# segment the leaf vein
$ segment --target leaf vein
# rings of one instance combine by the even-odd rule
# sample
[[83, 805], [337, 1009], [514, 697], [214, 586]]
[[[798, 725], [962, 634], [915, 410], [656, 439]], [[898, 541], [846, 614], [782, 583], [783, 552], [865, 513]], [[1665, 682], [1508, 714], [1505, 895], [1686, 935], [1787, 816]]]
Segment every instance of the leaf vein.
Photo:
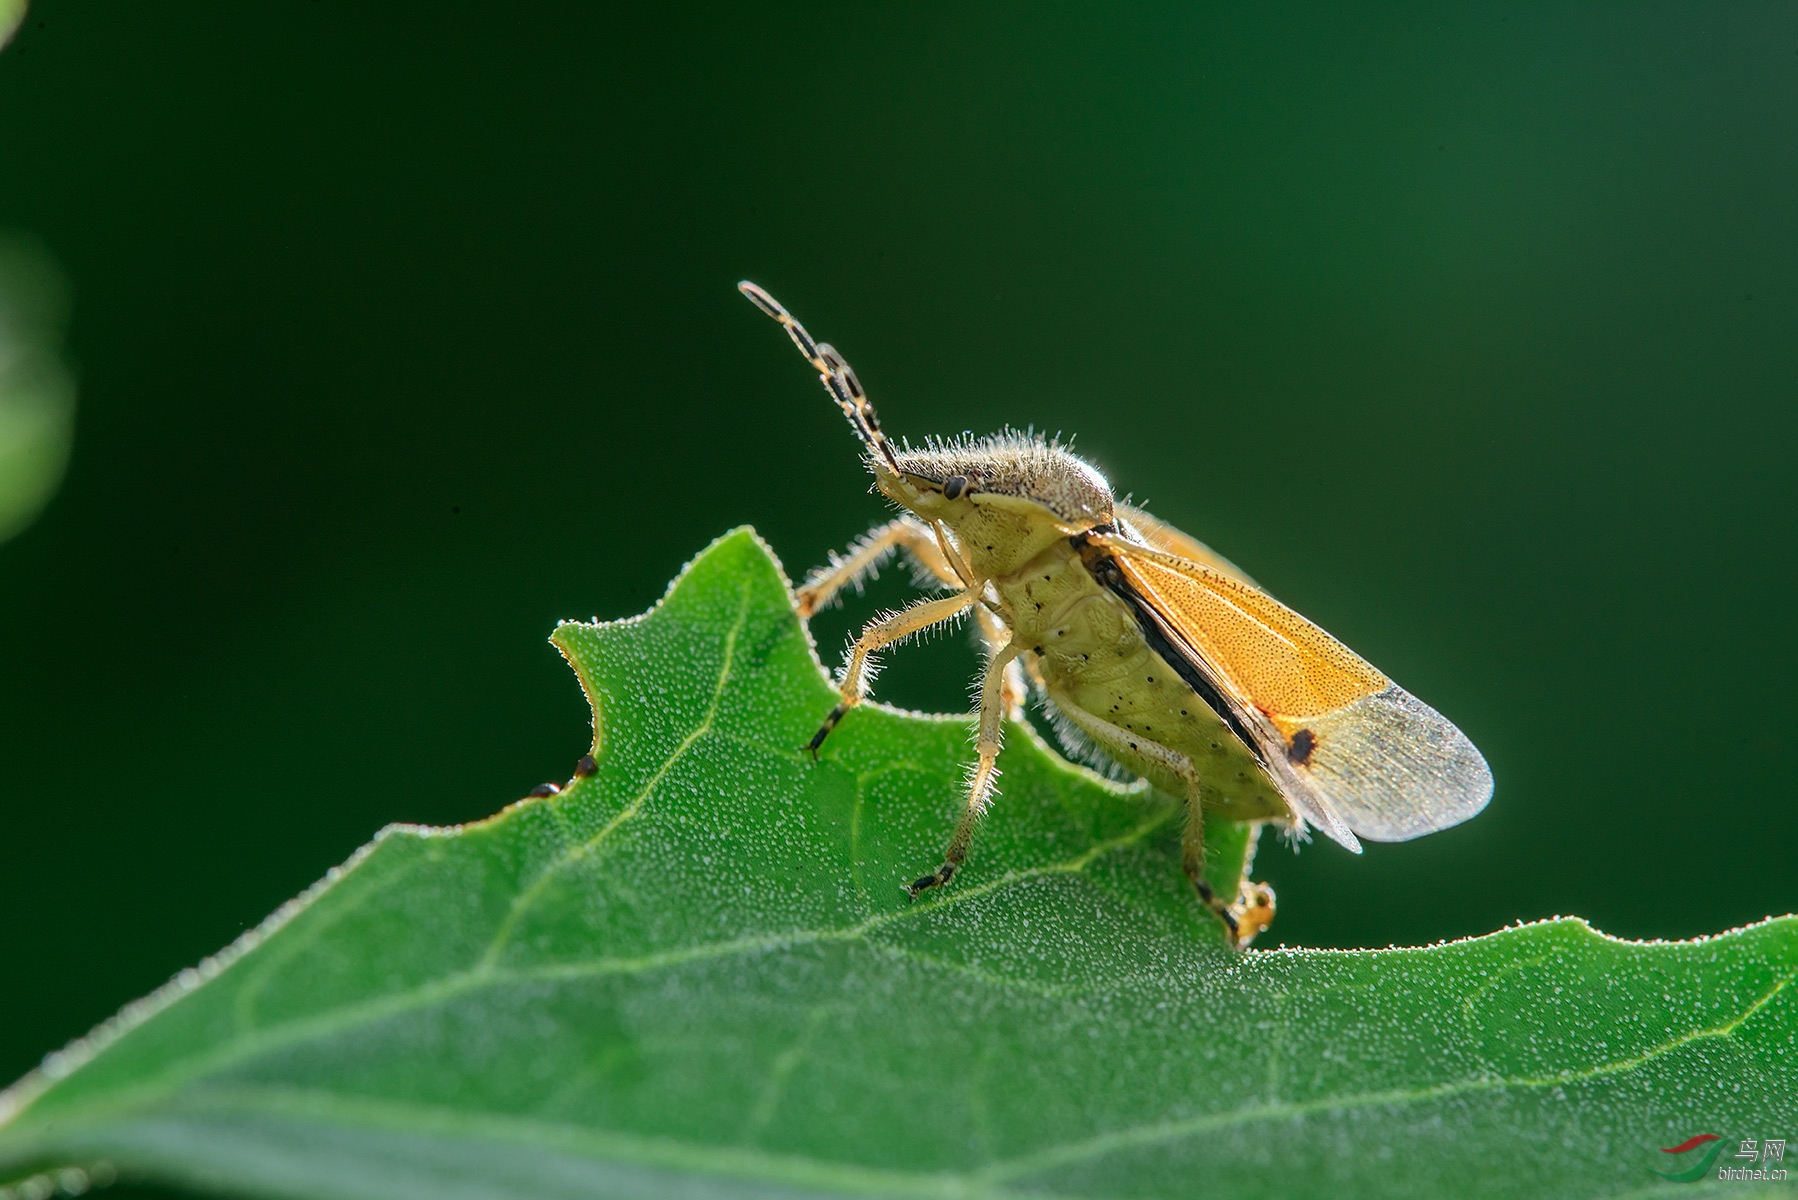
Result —
[[869, 917], [853, 925], [746, 937], [635, 956], [507, 968], [482, 965], [414, 987], [248, 1032], [168, 1070], [152, 1081], [114, 1094], [113, 1101], [95, 1107], [100, 1114], [134, 1110], [204, 1077], [306, 1042], [322, 1039], [379, 1021], [422, 1010], [488, 988], [521, 983], [559, 983], [616, 975], [635, 975], [710, 959], [765, 953], [813, 944], [859, 942], [875, 930], [951, 908], [1018, 883], [1045, 876], [1077, 873], [1101, 856], [1138, 842], [1167, 818], [1163, 812], [1115, 838], [1097, 842], [1068, 860], [1017, 870], [930, 900]]
[[1113, 1131], [995, 1163], [979, 1172], [981, 1179], [1000, 1183], [1044, 1170], [1089, 1161], [1115, 1151], [1166, 1144], [1199, 1134], [1256, 1122], [1288, 1120], [1317, 1114], [1412, 1103], [1515, 1088], [1533, 1090], [1581, 1083], [1629, 1073], [1693, 1043], [1729, 1037], [1789, 986], [1798, 975], [1796, 967], [1736, 1016], [1721, 1024], [1692, 1030], [1633, 1056], [1541, 1076], [1487, 1077], [1448, 1081], [1420, 1089], [1398, 1089], [1342, 1094], [1299, 1101], [1260, 1104], [1176, 1121], [1152, 1123]]
[[635, 816], [672, 769], [699, 740], [713, 729], [726, 687], [733, 673], [737, 642], [746, 623], [750, 605], [750, 581], [746, 579], [742, 584], [737, 615], [725, 638], [721, 667], [706, 712], [695, 728], [686, 735], [634, 797], [588, 839], [562, 852], [525, 888], [515, 897], [476, 967], [477, 972], [493, 971], [510, 942], [518, 924], [560, 873], [572, 864], [598, 851], [616, 830]]

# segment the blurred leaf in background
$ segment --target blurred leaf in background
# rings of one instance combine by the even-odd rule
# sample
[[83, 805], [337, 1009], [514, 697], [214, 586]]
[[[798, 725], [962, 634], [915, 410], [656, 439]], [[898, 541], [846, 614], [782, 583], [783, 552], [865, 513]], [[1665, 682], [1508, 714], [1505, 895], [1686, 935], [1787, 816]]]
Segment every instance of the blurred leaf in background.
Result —
[[[33, 238], [0, 234], [0, 541], [10, 538], [32, 522], [56, 490], [63, 477], [72, 442], [76, 390], [73, 377], [60, 356], [69, 292], [62, 274], [49, 252]], [[23, 11], [0, 2], [0, 42], [8, 35]]]

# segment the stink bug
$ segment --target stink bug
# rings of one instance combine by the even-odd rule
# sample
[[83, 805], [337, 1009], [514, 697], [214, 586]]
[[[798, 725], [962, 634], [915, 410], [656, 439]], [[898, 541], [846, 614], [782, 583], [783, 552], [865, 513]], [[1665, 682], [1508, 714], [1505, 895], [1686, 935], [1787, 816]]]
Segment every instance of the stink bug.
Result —
[[977, 755], [961, 817], [937, 870], [908, 885], [912, 895], [949, 883], [965, 859], [975, 824], [993, 794], [1004, 717], [1019, 711], [1027, 676], [1068, 750], [1110, 761], [1186, 802], [1182, 865], [1202, 901], [1225, 923], [1236, 946], [1244, 946], [1273, 919], [1272, 890], [1243, 878], [1235, 896], [1217, 896], [1203, 878], [1203, 814], [1282, 825], [1297, 837], [1312, 825], [1357, 854], [1360, 840], [1403, 841], [1463, 822], [1486, 806], [1494, 783], [1482, 755], [1457, 728], [1314, 624], [1266, 594], [1240, 569], [1190, 536], [1117, 499], [1102, 473], [1051, 439], [1009, 431], [981, 439], [929, 440], [920, 449], [888, 440], [856, 375], [834, 347], [818, 342], [770, 294], [744, 280], [740, 292], [785, 329], [859, 435], [876, 488], [904, 511], [809, 576], [797, 594], [805, 618], [900, 549], [950, 592], [871, 622], [853, 644], [839, 680], [840, 698], [808, 745], [814, 755], [846, 712], [866, 696], [871, 656], [883, 647], [973, 610], [988, 650], [979, 701]]

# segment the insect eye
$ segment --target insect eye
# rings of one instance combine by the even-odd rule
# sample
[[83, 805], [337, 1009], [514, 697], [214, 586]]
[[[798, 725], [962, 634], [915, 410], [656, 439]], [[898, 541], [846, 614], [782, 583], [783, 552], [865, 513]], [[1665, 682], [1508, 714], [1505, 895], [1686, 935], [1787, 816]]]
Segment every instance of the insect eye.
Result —
[[970, 490], [969, 480], [964, 476], [958, 475], [952, 475], [945, 480], [942, 486], [943, 495], [950, 500], [955, 500], [960, 498]]

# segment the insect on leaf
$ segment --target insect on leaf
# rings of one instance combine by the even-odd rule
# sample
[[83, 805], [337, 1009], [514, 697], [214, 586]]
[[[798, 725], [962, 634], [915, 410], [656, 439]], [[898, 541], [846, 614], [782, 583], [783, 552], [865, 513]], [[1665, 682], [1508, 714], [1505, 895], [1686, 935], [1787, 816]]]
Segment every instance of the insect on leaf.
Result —
[[1393, 683], [1326, 632], [1235, 574], [1128, 541], [1105, 538], [1101, 543], [1116, 551], [1119, 568], [1138, 592], [1151, 598], [1153, 618], [1197, 671], [1207, 674], [1244, 720], [1287, 799], [1308, 820], [1351, 849], [1359, 850], [1354, 834], [1382, 841], [1402, 841], [1457, 824], [1484, 809], [1494, 786], [1489, 768], [1473, 744], [1444, 717]]
[[1798, 922], [1788, 917], [1694, 944], [1622, 944], [1566, 919], [1419, 950], [1231, 952], [1180, 874], [1177, 805], [1070, 768], [1014, 727], [1003, 796], [955, 885], [912, 903], [901, 889], [907, 866], [953, 822], [969, 752], [967, 720], [856, 709], [815, 765], [800, 749], [833, 699], [775, 563], [753, 534], [738, 530], [698, 557], [648, 617], [555, 633], [597, 709], [596, 772], [460, 830], [393, 829], [245, 940], [66, 1051], [0, 1098], [0, 1181], [81, 1181], [102, 1160], [124, 1175], [252, 1195], [362, 1198], [821, 1195], [1134, 1197], [1612, 1195], [1654, 1185], [1672, 1147], [1701, 1127], [1728, 1137], [1785, 1136], [1798, 1092]]

